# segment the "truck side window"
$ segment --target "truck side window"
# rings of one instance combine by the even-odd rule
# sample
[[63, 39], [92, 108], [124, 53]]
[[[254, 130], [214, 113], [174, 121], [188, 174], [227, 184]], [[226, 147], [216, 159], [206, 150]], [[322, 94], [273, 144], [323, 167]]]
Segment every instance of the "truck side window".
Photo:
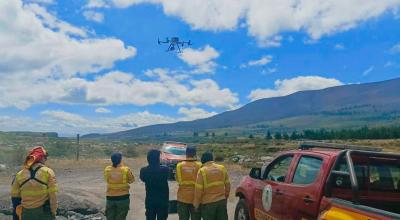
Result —
[[314, 182], [318, 176], [322, 163], [322, 159], [313, 157], [306, 156], [302, 156], [300, 159], [298, 164], [294, 175], [293, 182], [295, 184], [310, 184]]
[[[397, 165], [390, 160], [385, 161], [383, 160], [378, 162], [373, 159], [366, 160], [362, 160], [358, 158], [353, 158], [355, 171], [359, 187], [360, 190], [381, 191], [400, 192], [400, 166]], [[330, 183], [334, 188], [347, 189], [351, 189], [350, 179], [349, 175], [335, 174], [330, 178]], [[334, 170], [349, 172], [347, 165], [343, 157], [342, 159], [341, 157], [340, 162]]]
[[270, 164], [267, 168], [264, 174], [263, 179], [278, 182], [285, 182], [286, 177], [292, 160], [293, 159], [293, 155], [286, 155], [277, 159]]

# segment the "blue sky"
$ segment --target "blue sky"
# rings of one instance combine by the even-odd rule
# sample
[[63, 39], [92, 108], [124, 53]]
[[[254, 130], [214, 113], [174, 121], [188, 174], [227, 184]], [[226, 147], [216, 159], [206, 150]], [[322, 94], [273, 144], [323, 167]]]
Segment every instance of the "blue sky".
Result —
[[[208, 0], [178, 1], [156, 0], [81, 0], [66, 1], [44, 0], [17, 0], [0, 2], [0, 44], [2, 48], [0, 66], [0, 130], [56, 131], [63, 135], [72, 135], [76, 133], [109, 132], [130, 129], [151, 124], [164, 123], [208, 117], [221, 112], [237, 108], [256, 99], [287, 95], [300, 90], [318, 89], [345, 84], [375, 82], [399, 77], [400, 64], [400, 18], [397, 12], [400, 7], [400, 1], [394, 0], [313, 1], [299, 0], [266, 1], [250, 0]], [[192, 41], [193, 45], [181, 53], [165, 52], [168, 45], [157, 45], [157, 38], [163, 39], [175, 36]]]

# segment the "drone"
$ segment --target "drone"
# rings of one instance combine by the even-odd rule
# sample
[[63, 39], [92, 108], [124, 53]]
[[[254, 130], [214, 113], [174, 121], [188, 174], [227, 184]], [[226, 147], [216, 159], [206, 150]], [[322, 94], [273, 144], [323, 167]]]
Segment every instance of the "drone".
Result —
[[180, 53], [182, 52], [181, 49], [182, 48], [186, 45], [185, 44], [188, 46], [191, 46], [192, 44], [190, 40], [188, 41], [179, 41], [179, 38], [177, 37], [173, 37], [170, 39], [167, 37], [165, 41], [160, 41], [158, 38], [158, 43], [159, 45], [164, 44], [170, 44], [167, 50], [165, 51], [167, 52], [174, 51], [178, 51], [176, 52]]

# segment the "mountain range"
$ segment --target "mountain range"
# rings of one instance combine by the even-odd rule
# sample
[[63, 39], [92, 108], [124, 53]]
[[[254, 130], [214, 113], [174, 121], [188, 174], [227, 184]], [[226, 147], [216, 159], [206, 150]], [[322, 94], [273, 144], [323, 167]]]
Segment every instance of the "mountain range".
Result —
[[140, 137], [161, 135], [167, 133], [188, 133], [199, 132], [209, 130], [230, 129], [243, 130], [255, 128], [273, 129], [283, 129], [288, 130], [295, 129], [299, 130], [315, 128], [326, 128], [357, 127], [367, 125], [385, 125], [395, 123], [400, 123], [400, 78], [379, 82], [360, 84], [354, 84], [332, 87], [320, 90], [301, 91], [285, 96], [261, 99], [247, 104], [235, 110], [225, 112], [208, 118], [168, 124], [160, 124], [137, 128], [130, 130], [106, 134], [91, 134], [83, 136], [83, 138], [100, 138], [123, 139]]

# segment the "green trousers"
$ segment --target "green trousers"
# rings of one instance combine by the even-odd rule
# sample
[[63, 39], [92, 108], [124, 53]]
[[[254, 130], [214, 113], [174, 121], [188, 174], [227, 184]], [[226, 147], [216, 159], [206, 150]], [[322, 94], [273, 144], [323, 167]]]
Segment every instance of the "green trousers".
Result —
[[201, 215], [199, 212], [195, 212], [194, 208], [195, 207], [191, 204], [180, 202], [178, 200], [177, 206], [177, 210], [179, 218], [179, 220], [190, 220], [188, 219], [195, 220], [201, 220]]
[[106, 210], [105, 212], [107, 220], [125, 220], [129, 211], [130, 203], [130, 199], [127, 199], [123, 200], [114, 201], [110, 200], [107, 200], [106, 205]]
[[223, 200], [207, 204], [202, 204], [201, 207], [201, 215], [203, 219], [204, 220], [228, 220], [227, 207], [227, 200]]
[[23, 208], [22, 213], [22, 219], [25, 220], [55, 220], [55, 218], [50, 211], [51, 210], [44, 210], [43, 206], [38, 208], [35, 208], [31, 209]]

